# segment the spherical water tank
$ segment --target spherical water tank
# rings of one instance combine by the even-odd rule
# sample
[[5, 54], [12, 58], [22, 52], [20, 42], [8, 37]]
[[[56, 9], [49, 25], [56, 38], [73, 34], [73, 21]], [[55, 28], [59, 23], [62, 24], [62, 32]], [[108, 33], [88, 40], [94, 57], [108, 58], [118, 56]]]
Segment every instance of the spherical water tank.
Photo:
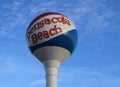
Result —
[[32, 54], [38, 58], [41, 62], [45, 62], [47, 60], [56, 60], [60, 62], [62, 62], [71, 55], [75, 48], [77, 43], [77, 33], [76, 28], [72, 22], [72, 21], [62, 14], [55, 12], [46, 12], [48, 13], [44, 13], [38, 16], [34, 19], [33, 20], [28, 27], [26, 34], [27, 42], [28, 42], [28, 46]]

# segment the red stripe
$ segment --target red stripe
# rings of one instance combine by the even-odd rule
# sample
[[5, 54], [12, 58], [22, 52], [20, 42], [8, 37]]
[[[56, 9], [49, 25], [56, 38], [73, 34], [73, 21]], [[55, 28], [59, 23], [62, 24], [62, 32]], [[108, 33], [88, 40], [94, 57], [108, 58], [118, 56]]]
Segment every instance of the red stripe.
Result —
[[58, 15], [62, 15], [62, 14], [55, 12], [47, 12], [45, 13], [44, 13], [36, 17], [30, 24], [28, 28], [28, 30], [30, 26], [36, 21], [41, 18], [45, 16], [56, 14]]

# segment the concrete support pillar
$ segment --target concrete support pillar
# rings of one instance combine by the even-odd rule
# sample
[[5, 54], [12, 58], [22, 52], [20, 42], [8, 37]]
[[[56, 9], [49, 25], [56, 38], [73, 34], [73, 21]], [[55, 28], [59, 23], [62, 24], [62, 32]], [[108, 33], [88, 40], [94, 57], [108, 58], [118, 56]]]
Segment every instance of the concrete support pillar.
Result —
[[48, 60], [44, 62], [45, 69], [46, 73], [46, 87], [57, 87], [57, 82], [58, 70], [60, 63], [59, 61], [55, 60]]

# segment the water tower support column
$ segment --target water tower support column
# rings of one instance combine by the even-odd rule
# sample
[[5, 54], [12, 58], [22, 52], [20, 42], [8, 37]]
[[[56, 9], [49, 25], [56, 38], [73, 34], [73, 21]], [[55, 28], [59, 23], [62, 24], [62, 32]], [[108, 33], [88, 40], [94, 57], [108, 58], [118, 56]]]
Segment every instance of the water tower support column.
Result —
[[57, 80], [58, 70], [60, 63], [59, 61], [55, 60], [48, 60], [44, 62], [45, 69], [46, 73], [46, 87], [57, 87]]

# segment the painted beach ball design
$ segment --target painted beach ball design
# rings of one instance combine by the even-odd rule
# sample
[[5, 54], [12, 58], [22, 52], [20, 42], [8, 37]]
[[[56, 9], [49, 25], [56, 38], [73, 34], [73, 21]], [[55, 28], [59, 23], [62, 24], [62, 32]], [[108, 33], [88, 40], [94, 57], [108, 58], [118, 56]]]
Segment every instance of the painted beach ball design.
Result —
[[75, 27], [71, 20], [67, 18], [67, 17], [62, 14], [55, 12], [46, 12], [48, 13], [44, 13], [38, 16], [34, 19], [33, 20], [28, 27], [26, 34], [27, 42], [28, 42], [28, 46], [32, 54], [38, 58], [41, 62], [45, 62], [47, 60], [57, 60], [61, 62], [62, 62], [71, 55], [75, 48], [77, 43], [77, 32]]

